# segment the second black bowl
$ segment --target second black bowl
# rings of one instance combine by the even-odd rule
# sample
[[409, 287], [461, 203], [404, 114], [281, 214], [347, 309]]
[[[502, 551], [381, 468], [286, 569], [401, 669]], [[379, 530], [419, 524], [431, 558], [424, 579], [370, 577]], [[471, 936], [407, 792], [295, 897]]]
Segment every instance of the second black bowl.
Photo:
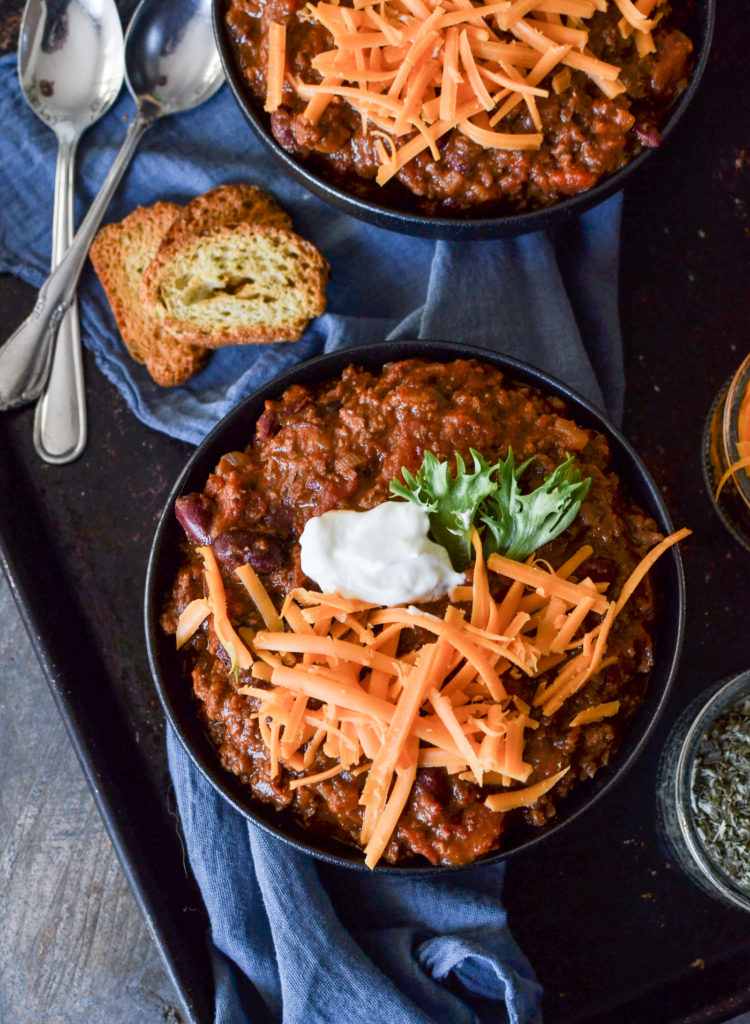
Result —
[[[201, 490], [223, 454], [246, 447], [267, 399], [276, 398], [294, 382], [312, 386], [336, 377], [352, 363], [377, 372], [386, 362], [418, 357], [439, 361], [462, 357], [479, 359], [501, 370], [508, 378], [565, 400], [575, 421], [608, 437], [613, 455], [612, 464], [634, 500], [654, 518], [662, 534], [673, 532], [670, 517], [657, 488], [639, 457], [620, 432], [579, 394], [531, 367], [490, 351], [447, 343], [407, 341], [382, 343], [321, 356], [284, 372], [239, 404], [208, 436], [193, 454], [169, 495], [152, 546], [146, 585], [145, 620], [149, 659], [156, 687], [168, 720], [197, 768], [237, 812], [298, 849], [335, 864], [364, 868], [363, 854], [357, 849], [307, 831], [292, 818], [254, 800], [249, 790], [221, 767], [217, 753], [199, 721], [190, 688], [179, 664], [173, 637], [162, 632], [159, 622], [163, 604], [181, 560], [180, 540], [183, 532], [174, 515], [174, 502], [180, 495]], [[683, 639], [685, 606], [683, 574], [679, 552], [673, 547], [656, 563], [653, 573], [663, 600], [655, 637], [654, 666], [644, 703], [628, 722], [621, 746], [612, 763], [600, 769], [592, 780], [580, 784], [560, 803], [557, 815], [539, 829], [524, 828], [502, 849], [480, 858], [477, 864], [493, 863], [543, 840], [573, 820], [611, 789], [637, 758], [663, 708], [678, 662]], [[434, 867], [426, 862], [400, 866], [378, 865], [375, 871], [391, 873], [425, 873], [458, 870], [450, 867]]]
[[[412, 212], [383, 200], [364, 199], [329, 181], [299, 158], [287, 152], [271, 133], [269, 116], [254, 101], [245, 85], [231, 46], [225, 24], [227, 0], [213, 0], [214, 32], [229, 85], [242, 112], [260, 140], [291, 176], [320, 198], [356, 218], [401, 233], [425, 237], [460, 239], [476, 239], [509, 237], [560, 226], [611, 196], [655, 157], [659, 148], [646, 148], [623, 168], [598, 182], [593, 188], [557, 202], [549, 207], [522, 213], [500, 214], [493, 216], [473, 216], [469, 213], [457, 217], [433, 216]], [[708, 59], [715, 17], [715, 0], [695, 0], [679, 8], [685, 19], [685, 29], [694, 46], [694, 62], [689, 85], [670, 109], [661, 128], [662, 140], [670, 135], [689, 106], [698, 87]]]

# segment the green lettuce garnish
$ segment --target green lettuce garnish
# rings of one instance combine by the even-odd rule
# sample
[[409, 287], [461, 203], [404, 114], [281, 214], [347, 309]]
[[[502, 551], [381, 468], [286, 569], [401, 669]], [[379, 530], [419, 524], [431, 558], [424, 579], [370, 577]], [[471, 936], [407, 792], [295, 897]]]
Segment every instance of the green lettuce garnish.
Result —
[[415, 479], [404, 467], [402, 473], [406, 486], [395, 479], [390, 484], [391, 493], [411, 501], [428, 512], [433, 539], [447, 550], [454, 568], [462, 572], [471, 562], [471, 529], [480, 506], [496, 488], [491, 478], [496, 468], [485, 461], [479, 453], [470, 449], [475, 471], [467, 473], [464, 461], [460, 455], [456, 455], [456, 475], [450, 475], [448, 463], [439, 461], [431, 452], [425, 452], [422, 464]]
[[480, 512], [480, 518], [487, 528], [483, 545], [486, 555], [496, 552], [515, 560], [521, 560], [559, 535], [573, 522], [590, 487], [591, 478], [582, 479], [571, 456], [537, 487], [526, 494], [521, 491], [517, 483], [532, 459], [527, 460], [516, 468], [511, 448], [507, 460], [497, 463], [497, 487], [487, 498]]
[[518, 482], [533, 458], [516, 467], [512, 448], [505, 459], [491, 465], [475, 449], [470, 449], [474, 470], [468, 473], [463, 459], [457, 454], [455, 474], [451, 474], [449, 465], [427, 451], [416, 477], [404, 468], [402, 474], [405, 483], [393, 479], [390, 486], [391, 493], [414, 503], [429, 513], [431, 537], [447, 550], [455, 571], [462, 571], [468, 567], [472, 558], [471, 531], [474, 525], [482, 537], [485, 557], [496, 552], [516, 560], [521, 560], [560, 534], [573, 522], [590, 487], [591, 478], [583, 479], [571, 456], [537, 487], [526, 493], [521, 491]]

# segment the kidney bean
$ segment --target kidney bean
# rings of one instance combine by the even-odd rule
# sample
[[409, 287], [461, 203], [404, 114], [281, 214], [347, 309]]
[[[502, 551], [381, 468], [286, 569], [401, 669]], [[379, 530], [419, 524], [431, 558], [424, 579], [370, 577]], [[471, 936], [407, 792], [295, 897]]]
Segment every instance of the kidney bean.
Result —
[[282, 108], [273, 112], [271, 116], [271, 128], [274, 136], [281, 146], [290, 151], [294, 151], [296, 142], [294, 132], [294, 124], [292, 116]]
[[655, 148], [660, 145], [662, 137], [660, 132], [656, 127], [640, 125], [636, 124], [633, 130], [635, 134], [643, 145], [650, 148]]
[[294, 516], [290, 509], [282, 505], [272, 509], [272, 515], [263, 516], [263, 522], [274, 534], [282, 543], [287, 541], [294, 535]]
[[440, 806], [447, 804], [450, 798], [450, 787], [445, 772], [435, 768], [420, 768], [417, 774], [416, 781], [416, 786], [426, 790]]
[[210, 545], [210, 528], [212, 516], [212, 508], [209, 500], [203, 493], [192, 493], [178, 498], [175, 503], [175, 514], [180, 524], [191, 539], [202, 545]]
[[256, 426], [256, 434], [259, 439], [267, 439], [273, 436], [277, 432], [279, 427], [275, 412], [273, 409], [267, 407], [258, 419]]
[[[448, 152], [446, 159], [447, 166], [459, 174], [463, 175], [467, 175], [471, 173], [472, 165], [472, 156], [463, 147], [455, 148]], [[438, 141], [438, 149], [440, 145]]]
[[213, 542], [213, 548], [217, 559], [231, 569], [248, 563], [258, 572], [268, 573], [278, 570], [281, 566], [283, 558], [281, 546], [274, 538], [244, 530], [228, 530], [218, 535]]

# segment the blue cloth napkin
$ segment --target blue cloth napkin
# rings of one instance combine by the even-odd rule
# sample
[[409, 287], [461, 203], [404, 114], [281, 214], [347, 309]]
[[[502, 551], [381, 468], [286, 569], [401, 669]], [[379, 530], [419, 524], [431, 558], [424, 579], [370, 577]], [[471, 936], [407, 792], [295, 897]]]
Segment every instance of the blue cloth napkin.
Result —
[[[360, 223], [328, 207], [284, 175], [251, 133], [226, 88], [198, 110], [162, 121], [148, 133], [105, 218], [117, 221], [135, 208], [163, 198], [182, 203], [216, 184], [247, 180], [270, 188], [293, 217], [297, 230], [316, 244], [332, 264], [327, 311], [296, 343], [219, 350], [199, 376], [183, 387], [162, 390], [125, 353], [103, 293], [89, 267], [78, 289], [84, 342], [137, 417], [154, 428], [195, 444], [240, 399], [288, 366], [315, 354], [363, 342], [416, 337], [479, 344], [524, 360], [572, 385], [618, 421], [622, 411], [624, 384], [617, 310], [619, 196], [556, 231], [501, 241], [447, 243], [405, 237]], [[505, 867], [471, 869], [439, 882], [375, 876], [328, 867], [293, 851], [246, 822], [220, 800], [170, 734], [167, 749], [188, 851], [211, 918], [218, 1024], [353, 1024], [376, 1021], [391, 1024], [464, 1024], [504, 1020], [524, 1024], [540, 1021], [541, 988], [510, 934], [500, 897]], [[47, 276], [56, 140], [22, 101], [12, 56], [0, 61], [0, 268], [37, 285]], [[91, 202], [122, 140], [134, 104], [125, 92], [110, 113], [83, 138], [78, 157], [77, 223]]]
[[191, 863], [211, 918], [214, 952], [217, 1024], [259, 1024], [278, 1020], [288, 1024], [473, 1024], [508, 1020], [514, 1024], [541, 1022], [541, 987], [511, 935], [500, 898], [505, 866], [474, 868], [440, 881], [375, 875], [323, 865], [244, 821], [194, 768], [172, 731], [168, 735], [169, 763]]

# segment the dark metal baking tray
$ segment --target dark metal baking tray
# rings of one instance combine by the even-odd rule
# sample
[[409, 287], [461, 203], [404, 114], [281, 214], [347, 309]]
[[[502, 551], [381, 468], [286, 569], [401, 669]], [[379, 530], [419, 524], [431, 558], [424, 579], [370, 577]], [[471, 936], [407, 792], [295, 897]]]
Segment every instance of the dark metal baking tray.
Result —
[[[628, 391], [625, 430], [663, 489], [675, 523], [695, 531], [683, 548], [688, 593], [687, 644], [668, 709], [638, 764], [608, 797], [572, 826], [508, 863], [505, 891], [511, 926], [545, 986], [545, 1021], [557, 1024], [671, 1024], [721, 1021], [750, 1007], [750, 930], [746, 916], [714, 902], [680, 874], [661, 841], [656, 823], [655, 774], [660, 748], [680, 709], [711, 682], [750, 664], [747, 617], [750, 556], [731, 539], [713, 513], [700, 476], [700, 443], [703, 421], [714, 394], [750, 346], [747, 324], [750, 287], [750, 66], [745, 59], [749, 33], [742, 0], [724, 0], [719, 10], [713, 57], [693, 106], [652, 167], [627, 193], [622, 246], [621, 298]], [[42, 465], [32, 451], [30, 409], [0, 416], [0, 548], [2, 559], [57, 702], [137, 898], [178, 989], [188, 1021], [205, 1024], [212, 1020], [212, 986], [205, 941], [206, 917], [193, 879], [185, 870], [164, 756], [164, 723], [148, 674], [141, 622], [143, 582], [148, 551], [160, 507], [190, 449], [139, 424], [88, 358], [91, 439], [83, 459], [68, 468]], [[9, 278], [0, 278], [0, 321], [10, 329], [31, 308], [32, 291]]]

